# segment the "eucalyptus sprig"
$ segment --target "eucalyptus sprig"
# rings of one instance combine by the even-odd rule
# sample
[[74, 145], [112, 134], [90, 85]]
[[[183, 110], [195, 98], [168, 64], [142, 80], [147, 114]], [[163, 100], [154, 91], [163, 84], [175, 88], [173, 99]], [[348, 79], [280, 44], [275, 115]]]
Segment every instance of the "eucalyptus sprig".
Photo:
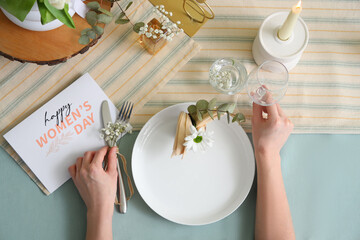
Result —
[[82, 29], [81, 36], [79, 39], [79, 43], [85, 45], [89, 43], [91, 39], [95, 39], [98, 36], [103, 34], [104, 30], [102, 27], [98, 26], [99, 23], [102, 23], [107, 24], [111, 22], [113, 17], [113, 14], [105, 9], [101, 8], [100, 4], [96, 1], [91, 2], [87, 3], [87, 7], [91, 10], [86, 13], [86, 19], [91, 28], [87, 28], [83, 30]]
[[[105, 9], [101, 8], [100, 4], [96, 1], [86, 3], [90, 10], [86, 15], [86, 19], [91, 28], [86, 28], [81, 32], [81, 36], [78, 43], [85, 45], [89, 43], [91, 39], [95, 39], [98, 36], [103, 34], [104, 30], [102, 27], [98, 26], [98, 23], [104, 23], [105, 25], [110, 23], [114, 17], [113, 14]], [[133, 29], [137, 34], [139, 31], [139, 29], [145, 25], [143, 22], [138, 22], [134, 24], [131, 22], [125, 11], [128, 10], [133, 3], [132, 1], [128, 3], [124, 10], [118, 2], [120, 0], [107, 0], [110, 2], [117, 4], [121, 11], [119, 15], [115, 21], [116, 24], [123, 24], [130, 23], [133, 25]]]
[[224, 103], [218, 106], [217, 107], [217, 102], [216, 97], [209, 102], [203, 99], [197, 101], [195, 105], [190, 105], [187, 109], [193, 122], [195, 122], [202, 121], [205, 114], [208, 114], [213, 121], [214, 119], [214, 113], [218, 114], [217, 115], [217, 117], [220, 121], [221, 115], [226, 114], [228, 123], [230, 123], [230, 117], [232, 117], [232, 122], [237, 122], [240, 124], [241, 122], [245, 122], [245, 116], [241, 113], [237, 113], [235, 114], [233, 113], [236, 107], [236, 103]]

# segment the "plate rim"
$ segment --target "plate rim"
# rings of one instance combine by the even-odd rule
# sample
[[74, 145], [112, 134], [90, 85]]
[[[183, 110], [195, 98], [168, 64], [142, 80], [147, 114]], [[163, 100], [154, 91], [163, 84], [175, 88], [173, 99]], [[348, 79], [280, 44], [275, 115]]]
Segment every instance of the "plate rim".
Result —
[[142, 136], [147, 128], [148, 129], [152, 119], [159, 115], [163, 112], [168, 111], [173, 108], [180, 107], [184, 105], [188, 106], [196, 103], [192, 102], [185, 102], [183, 103], [178, 103], [167, 107], [158, 112], [149, 119], [142, 128], [139, 133], [135, 141], [132, 152], [131, 166], [131, 170], [135, 185], [138, 192], [142, 199], [147, 205], [150, 209], [160, 216], [169, 221], [179, 224], [191, 226], [200, 226], [209, 224], [214, 223], [223, 219], [227, 217], [237, 210], [241, 206], [248, 196], [251, 190], [254, 183], [255, 171], [256, 167], [254, 154], [253, 147], [250, 140], [247, 136], [244, 130], [241, 125], [239, 125], [241, 129], [242, 133], [241, 134], [246, 136], [246, 139], [249, 144], [250, 148], [249, 153], [252, 161], [250, 161], [252, 170], [250, 174], [252, 179], [248, 189], [247, 188], [246, 194], [242, 200], [231, 210], [227, 213], [216, 219], [200, 223], [187, 223], [183, 221], [178, 221], [168, 217], [161, 214], [152, 207], [145, 199], [142, 194], [139, 190], [137, 182], [135, 176], [134, 171], [133, 158], [137, 155], [136, 151], [137, 147], [140, 143], [141, 134]]

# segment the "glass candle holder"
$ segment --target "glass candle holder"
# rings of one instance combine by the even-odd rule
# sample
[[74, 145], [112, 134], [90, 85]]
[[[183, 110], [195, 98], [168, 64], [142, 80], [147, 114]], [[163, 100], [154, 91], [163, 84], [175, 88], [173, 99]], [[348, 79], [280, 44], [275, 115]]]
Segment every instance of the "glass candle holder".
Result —
[[163, 37], [161, 37], [161, 34], [166, 34], [167, 30], [166, 29], [162, 29], [162, 24], [155, 18], [154, 18], [147, 24], [148, 26], [148, 31], [145, 33], [140, 35], [139, 41], [141, 46], [147, 50], [150, 54], [154, 55], [162, 49], [165, 45], [167, 41], [167, 39]]
[[247, 74], [246, 68], [237, 59], [227, 58], [223, 58], [215, 61], [212, 65], [209, 72], [209, 80], [211, 85], [219, 92], [231, 95], [238, 93], [244, 86], [246, 82]]

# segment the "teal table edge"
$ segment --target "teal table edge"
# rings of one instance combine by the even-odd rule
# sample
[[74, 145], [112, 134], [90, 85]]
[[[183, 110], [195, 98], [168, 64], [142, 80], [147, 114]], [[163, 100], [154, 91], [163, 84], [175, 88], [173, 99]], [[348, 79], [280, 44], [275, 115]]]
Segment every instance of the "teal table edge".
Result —
[[[282, 171], [295, 229], [297, 239], [360, 239], [360, 234], [360, 157], [360, 149], [358, 145], [360, 141], [360, 135], [297, 134], [292, 134], [283, 148], [281, 153], [282, 161]], [[0, 149], [0, 239], [85, 239], [86, 225], [86, 208], [71, 179], [67, 182], [50, 196], [45, 196], [26, 174], [5, 151]], [[254, 233], [256, 198], [256, 178], [248, 196], [242, 205], [232, 214], [219, 222], [202, 226], [184, 226], [169, 221], [159, 216], [148, 207], [136, 190], [134, 196], [129, 202], [128, 212], [124, 215], [114, 212], [113, 221], [113, 227], [114, 239], [230, 239], [254, 239]], [[130, 135], [126, 135], [121, 141], [120, 151], [130, 160], [133, 146], [138, 133], [136, 132]], [[129, 161], [129, 169], [132, 161]]]

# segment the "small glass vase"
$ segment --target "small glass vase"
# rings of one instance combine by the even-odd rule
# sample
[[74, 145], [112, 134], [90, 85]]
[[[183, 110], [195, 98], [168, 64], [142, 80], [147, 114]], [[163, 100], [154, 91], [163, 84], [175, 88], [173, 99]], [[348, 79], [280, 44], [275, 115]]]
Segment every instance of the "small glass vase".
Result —
[[162, 34], [157, 32], [161, 30], [163, 34], [166, 34], [166, 29], [162, 29], [162, 24], [155, 18], [154, 18], [147, 24], [148, 26], [149, 31], [151, 30], [151, 37], [149, 32], [145, 33], [140, 35], [139, 42], [141, 46], [147, 50], [150, 54], [154, 55], [160, 51], [166, 44], [167, 40], [167, 39], [159, 36]]

